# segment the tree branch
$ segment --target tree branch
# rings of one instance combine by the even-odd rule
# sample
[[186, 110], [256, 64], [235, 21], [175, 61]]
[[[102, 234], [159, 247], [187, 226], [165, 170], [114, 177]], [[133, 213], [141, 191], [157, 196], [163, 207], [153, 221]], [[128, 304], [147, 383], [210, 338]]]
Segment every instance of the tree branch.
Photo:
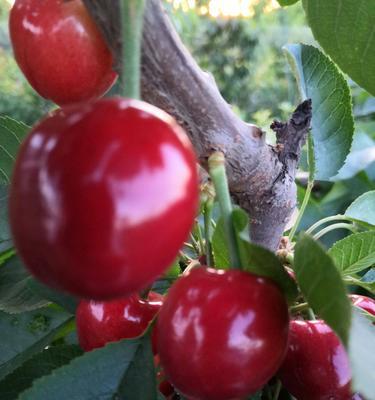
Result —
[[[296, 169], [301, 147], [309, 128], [311, 116], [311, 106], [301, 105], [294, 114], [290, 122], [284, 125], [275, 122], [273, 126], [277, 132], [279, 145], [275, 148], [266, 144], [262, 130], [239, 119], [221, 96], [211, 75], [201, 70], [182, 43], [161, 5], [160, 0], [148, 0], [146, 8], [142, 52], [142, 96], [144, 100], [157, 106], [172, 114], [186, 130], [194, 146], [201, 165], [206, 168], [209, 155], [216, 150], [224, 151], [231, 194], [234, 200], [249, 213], [251, 220], [251, 237], [253, 241], [275, 251], [286, 224], [296, 205], [296, 187], [294, 181]], [[102, 31], [114, 54], [118, 72], [121, 61], [120, 21], [117, 2], [113, 0], [82, 0]]]

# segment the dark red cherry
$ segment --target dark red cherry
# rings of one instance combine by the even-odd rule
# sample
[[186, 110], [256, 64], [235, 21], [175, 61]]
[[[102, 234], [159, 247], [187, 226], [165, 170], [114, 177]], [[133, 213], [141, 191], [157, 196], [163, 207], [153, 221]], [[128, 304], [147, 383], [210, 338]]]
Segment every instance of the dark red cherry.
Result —
[[279, 375], [284, 386], [297, 400], [348, 400], [352, 399], [351, 385], [351, 372], [348, 357], [345, 349], [337, 336], [327, 324], [323, 320], [309, 321], [298, 321], [290, 321], [290, 334], [288, 350], [286, 357], [279, 372]]
[[23, 144], [17, 158], [10, 188], [10, 222], [16, 247], [30, 272], [47, 285], [73, 294], [82, 298], [101, 300], [126, 297], [150, 286], [174, 261], [194, 222], [198, 201], [198, 182], [195, 156], [191, 145], [184, 132], [171, 117], [159, 109], [143, 102], [113, 97], [86, 104], [67, 107], [52, 114], [36, 125]]
[[272, 377], [279, 367], [284, 357], [287, 346], [289, 316], [285, 298], [277, 286], [270, 280], [237, 270], [225, 271], [199, 267], [180, 279], [172, 286], [160, 311], [157, 322], [158, 336], [158, 348], [161, 362], [167, 378], [178, 391], [191, 400], [224, 400], [241, 398], [258, 390]]
[[162, 304], [162, 300], [152, 300], [156, 297], [151, 292], [147, 300], [142, 299], [136, 294], [124, 299], [106, 302], [88, 301], [82, 300], [79, 304], [76, 314], [77, 331], [79, 343], [83, 350], [88, 351], [105, 346], [108, 342], [112, 342], [127, 338], [133, 338], [142, 334], [146, 329], [159, 310]]
[[16, 61], [29, 82], [40, 95], [55, 102], [60, 106], [73, 103], [95, 99], [103, 95], [112, 85], [117, 76], [112, 68], [113, 60], [110, 52], [94, 22], [89, 15], [81, 0], [16, 0], [10, 14], [9, 27], [11, 40]]

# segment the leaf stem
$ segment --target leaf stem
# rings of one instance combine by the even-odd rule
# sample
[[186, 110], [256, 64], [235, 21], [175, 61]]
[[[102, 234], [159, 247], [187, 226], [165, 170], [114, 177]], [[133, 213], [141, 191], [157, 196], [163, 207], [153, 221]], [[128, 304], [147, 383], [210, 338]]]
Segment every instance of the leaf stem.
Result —
[[212, 199], [209, 199], [205, 202], [203, 210], [204, 220], [204, 226], [205, 246], [206, 260], [207, 266], [213, 266], [212, 247], [211, 248], [212, 229], [211, 216], [214, 203]]
[[289, 240], [291, 243], [299, 226], [311, 196], [312, 190], [314, 185], [315, 169], [315, 164], [314, 153], [313, 142], [310, 132], [307, 139], [307, 147], [308, 163], [309, 173], [307, 186], [304, 198], [300, 209], [295, 223], [289, 235]]
[[233, 209], [228, 188], [227, 178], [225, 168], [225, 158], [223, 153], [219, 152], [214, 152], [209, 158], [208, 162], [210, 175], [215, 188], [216, 194], [219, 204], [224, 224], [229, 253], [231, 268], [239, 268], [241, 267], [239, 255], [237, 247], [237, 242], [232, 219], [232, 213]]
[[141, 59], [141, 51], [143, 24], [143, 17], [146, 0], [121, 0], [120, 2], [122, 26], [122, 42], [123, 46], [121, 84], [122, 82], [122, 92], [125, 97], [136, 99], [140, 99], [141, 97], [140, 93]]
[[199, 221], [197, 221], [196, 224], [196, 234], [198, 238], [199, 249], [200, 251], [199, 255], [202, 255], [204, 252], [205, 246], [203, 242], [203, 237], [201, 227]]
[[322, 225], [332, 221], [338, 221], [342, 220], [347, 221], [351, 221], [351, 218], [347, 217], [348, 216], [337, 214], [339, 215], [336, 215], [324, 218], [318, 221], [314, 224], [308, 229], [306, 231], [307, 234], [310, 234], [315, 230]]
[[273, 400], [278, 400], [279, 398], [282, 386], [281, 382], [282, 381], [278, 380], [276, 385], [273, 397]]
[[337, 229], [346, 229], [352, 232], [356, 232], [358, 230], [357, 229], [353, 224], [343, 223], [336, 223], [338, 224], [334, 224], [330, 225], [316, 233], [313, 237], [316, 240], [320, 239], [321, 237], [330, 232]]

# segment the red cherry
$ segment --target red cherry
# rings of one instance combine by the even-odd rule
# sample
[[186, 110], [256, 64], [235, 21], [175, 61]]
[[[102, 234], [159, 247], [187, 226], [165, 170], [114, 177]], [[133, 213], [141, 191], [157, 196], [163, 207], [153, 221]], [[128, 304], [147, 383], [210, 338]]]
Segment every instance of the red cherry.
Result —
[[164, 380], [159, 383], [159, 391], [167, 398], [175, 393], [173, 386], [166, 380]]
[[148, 300], [143, 300], [136, 294], [124, 299], [107, 302], [86, 301], [82, 300], [79, 304], [76, 314], [77, 332], [80, 346], [86, 351], [90, 351], [96, 348], [102, 347], [109, 342], [117, 341], [122, 339], [137, 337], [143, 333], [162, 305], [162, 301], [152, 301], [149, 295]]
[[349, 400], [352, 398], [351, 385], [351, 374], [348, 357], [344, 347], [337, 336], [327, 324], [321, 320], [315, 321], [291, 321], [290, 326], [290, 335], [288, 351], [284, 362], [279, 372], [281, 380], [286, 389], [295, 397], [299, 400], [326, 400], [330, 399], [341, 400]]
[[195, 156], [188, 138], [172, 118], [160, 110], [146, 103], [127, 99], [113, 98], [83, 105], [71, 106], [53, 113], [34, 128], [22, 146], [16, 162], [10, 190], [10, 221], [16, 246], [28, 269], [45, 284], [71, 293], [83, 298], [102, 300], [126, 297], [147, 287], [171, 265], [187, 237], [194, 221], [198, 200], [198, 182]]
[[95, 24], [89, 15], [81, 0], [16, 0], [10, 14], [9, 26], [12, 45], [17, 63], [33, 88], [42, 96], [60, 105], [83, 101], [100, 97], [110, 88], [116, 78], [116, 74], [112, 69], [112, 56]]
[[375, 301], [371, 298], [365, 296], [359, 295], [349, 295], [349, 297], [352, 303], [356, 306], [361, 308], [371, 314], [375, 316]]
[[258, 390], [272, 377], [282, 362], [287, 346], [289, 318], [287, 304], [281, 291], [270, 280], [237, 270], [226, 271], [200, 267], [192, 270], [189, 274], [177, 280], [171, 288], [159, 314], [157, 323], [158, 333], [158, 346], [161, 363], [168, 379], [187, 399], [222, 400], [240, 398]]

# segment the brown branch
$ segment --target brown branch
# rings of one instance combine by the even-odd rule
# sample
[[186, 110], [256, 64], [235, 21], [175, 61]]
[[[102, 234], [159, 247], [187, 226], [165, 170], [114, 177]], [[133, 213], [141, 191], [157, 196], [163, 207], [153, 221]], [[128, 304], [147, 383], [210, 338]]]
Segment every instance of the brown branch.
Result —
[[[301, 146], [305, 139], [311, 116], [311, 107], [300, 106], [289, 123], [283, 128], [279, 138], [279, 149], [266, 145], [263, 131], [255, 126], [244, 122], [236, 116], [220, 94], [212, 76], [201, 70], [182, 43], [161, 5], [160, 0], [148, 0], [145, 17], [145, 24], [142, 51], [142, 93], [143, 99], [163, 109], [173, 115], [186, 130], [196, 150], [201, 166], [206, 167], [208, 157], [213, 150], [222, 150], [226, 156], [230, 190], [235, 201], [248, 212], [251, 218], [251, 237], [253, 241], [275, 251], [286, 224], [296, 204], [295, 170]], [[102, 31], [115, 56], [117, 71], [121, 61], [121, 46], [119, 31], [120, 26], [118, 4], [113, 0], [83, 0]], [[284, 146], [283, 151], [279, 151], [280, 145]], [[289, 135], [293, 136], [293, 140], [288, 139]]]

